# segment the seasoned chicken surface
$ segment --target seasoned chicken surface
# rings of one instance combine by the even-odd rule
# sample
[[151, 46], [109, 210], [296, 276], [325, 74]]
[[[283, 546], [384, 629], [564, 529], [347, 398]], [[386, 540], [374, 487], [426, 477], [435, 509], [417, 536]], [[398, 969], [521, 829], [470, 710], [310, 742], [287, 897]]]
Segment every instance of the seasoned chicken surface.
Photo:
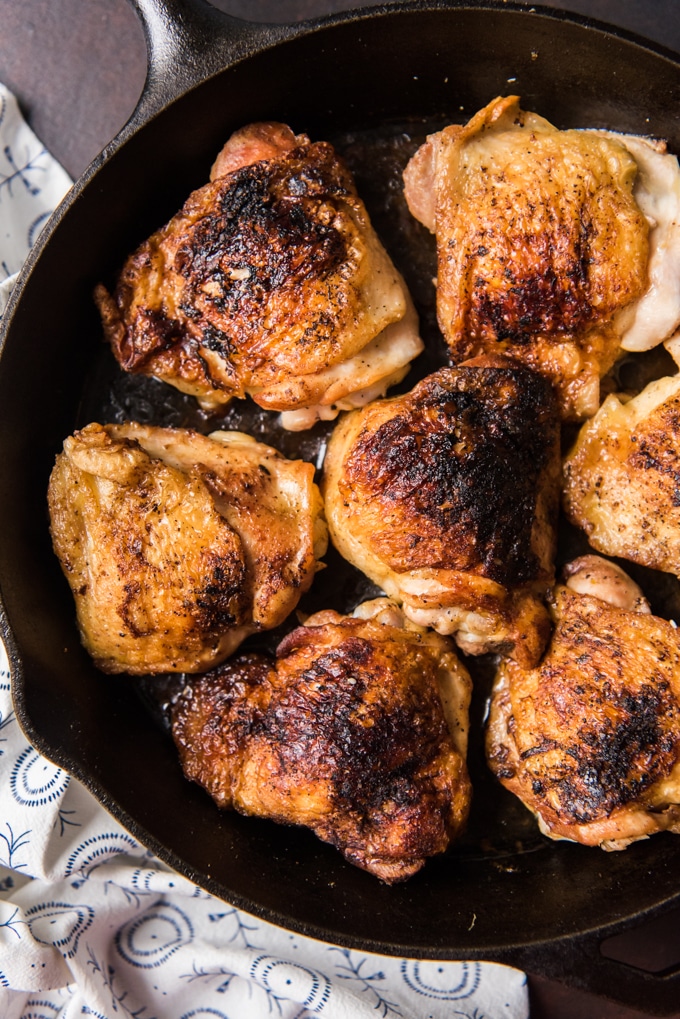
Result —
[[332, 610], [318, 613], [282, 640], [274, 661], [259, 655], [240, 655], [207, 675], [191, 678], [173, 708], [172, 730], [186, 776], [204, 786], [219, 805], [288, 824], [304, 825], [340, 850], [349, 861], [389, 883], [404, 880], [421, 868], [428, 857], [443, 852], [467, 819], [471, 791], [465, 761], [471, 680], [447, 639], [408, 625], [399, 610], [381, 598], [360, 610], [360, 618], [342, 616]]
[[551, 389], [545, 378], [519, 364], [500, 359], [481, 358], [461, 366], [441, 370], [426, 378], [406, 395], [378, 402], [345, 416], [335, 428], [327, 450], [322, 485], [331, 540], [343, 556], [401, 604], [409, 619], [455, 637], [459, 647], [471, 654], [501, 650], [525, 664], [535, 664], [549, 636], [549, 616], [542, 600], [552, 582], [559, 471], [559, 446], [557, 410]]
[[453, 125], [428, 138], [404, 171], [405, 193], [411, 212], [436, 234], [438, 255], [437, 314], [454, 363], [482, 353], [505, 353], [542, 371], [556, 383], [564, 418], [577, 419], [593, 415], [599, 406], [599, 379], [611, 368], [621, 349], [642, 350], [670, 338], [680, 321], [680, 173], [676, 157], [665, 154], [662, 143], [600, 131], [558, 130], [538, 115], [521, 110], [516, 96], [495, 99], [464, 126]]
[[280, 625], [309, 587], [328, 540], [321, 500], [310, 463], [288, 461], [274, 450], [238, 432], [213, 433], [209, 438], [189, 430], [156, 428], [133, 423], [103, 426], [93, 423], [66, 439], [51, 475], [48, 496], [53, 545], [74, 596], [82, 641], [99, 668], [106, 672], [140, 674], [204, 671], [228, 657], [248, 634]]
[[235, 397], [250, 395], [263, 408], [283, 412], [283, 427], [297, 430], [336, 416], [339, 409], [363, 404], [403, 378], [412, 359], [422, 350], [417, 318], [403, 281], [377, 237], [350, 175], [329, 143], [315, 143], [280, 124], [252, 124], [233, 135], [215, 161], [210, 182], [190, 195], [182, 210], [127, 259], [112, 295], [100, 284], [95, 293], [107, 337], [121, 366], [127, 371], [152, 375], [196, 396], [205, 409], [217, 408]]
[[[556, 586], [554, 598], [555, 631], [545, 656], [538, 667], [528, 670], [511, 661], [502, 662], [494, 685], [487, 736], [488, 761], [497, 778], [535, 813], [544, 834], [610, 850], [622, 849], [632, 842], [664, 829], [680, 833], [680, 635], [671, 622], [652, 616], [640, 590], [615, 566], [606, 577], [611, 564], [594, 556], [584, 556], [572, 566], [566, 586]], [[627, 596], [622, 599], [622, 589], [627, 585]]]
[[599, 551], [680, 576], [680, 375], [651, 382], [638, 396], [628, 399], [611, 394], [594, 418], [582, 426], [575, 444], [564, 462], [564, 508], [570, 520], [585, 531], [592, 546]]

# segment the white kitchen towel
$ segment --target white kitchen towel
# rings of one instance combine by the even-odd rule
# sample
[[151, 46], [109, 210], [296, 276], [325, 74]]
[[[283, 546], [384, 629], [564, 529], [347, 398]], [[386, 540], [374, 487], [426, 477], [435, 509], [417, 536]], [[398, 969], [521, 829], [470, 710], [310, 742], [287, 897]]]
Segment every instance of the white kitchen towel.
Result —
[[3, 312], [16, 276], [41, 229], [72, 183], [68, 175], [39, 141], [24, 121], [15, 98], [4, 86], [0, 84], [0, 317]]
[[[40, 755], [25, 740], [12, 709], [10, 675], [4, 648], [0, 647], [0, 1018], [5, 1019], [244, 1019], [407, 1019], [526, 1019], [529, 1013], [525, 974], [492, 963], [423, 961], [377, 956], [315, 941], [268, 924], [208, 895], [153, 857], [102, 808], [81, 784]], [[14, 279], [35, 238], [72, 182], [25, 124], [11, 94], [0, 85], [0, 315]]]

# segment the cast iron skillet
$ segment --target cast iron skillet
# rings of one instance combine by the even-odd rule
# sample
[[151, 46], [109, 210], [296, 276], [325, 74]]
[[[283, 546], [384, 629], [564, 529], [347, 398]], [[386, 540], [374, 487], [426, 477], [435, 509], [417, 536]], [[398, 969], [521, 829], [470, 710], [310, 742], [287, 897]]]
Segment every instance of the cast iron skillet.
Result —
[[[616, 855], [541, 838], [529, 816], [486, 775], [476, 747], [471, 761], [476, 791], [470, 832], [463, 842], [403, 886], [390, 888], [344, 863], [339, 854], [306, 832], [218, 811], [203, 792], [183, 779], [167, 731], [139, 696], [139, 682], [99, 675], [78, 642], [70, 594], [52, 554], [47, 529], [45, 489], [55, 454], [67, 434], [90, 419], [130, 412], [143, 419], [176, 424], [186, 411], [157, 384], [118, 390], [114, 371], [107, 362], [91, 297], [95, 283], [110, 276], [136, 244], [177, 210], [191, 189], [205, 182], [213, 157], [230, 131], [254, 119], [280, 119], [315, 138], [349, 138], [368, 190], [371, 176], [363, 139], [414, 137], [429, 126], [469, 115], [498, 94], [517, 92], [525, 105], [563, 127], [597, 126], [664, 137], [680, 152], [680, 64], [675, 56], [628, 35], [576, 17], [507, 3], [417, 2], [374, 8], [294, 26], [266, 26], [241, 23], [196, 0], [136, 0], [149, 41], [149, 75], [140, 104], [129, 123], [80, 179], [34, 248], [5, 316], [0, 367], [0, 572], [3, 607], [2, 628], [12, 664], [16, 713], [35, 748], [83, 781], [108, 810], [158, 856], [210, 892], [269, 921], [331, 942], [376, 952], [424, 958], [498, 960], [575, 983], [639, 1007], [670, 1014], [680, 997], [680, 972], [652, 976], [606, 959], [597, 950], [603, 938], [680, 903], [680, 838], [662, 834]], [[341, 606], [352, 601], [343, 568], [333, 559], [317, 598]], [[395, 259], [409, 275], [413, 235], [390, 234], [389, 216], [375, 208]], [[426, 331], [433, 325], [413, 279]], [[473, 723], [481, 726], [482, 697]]]

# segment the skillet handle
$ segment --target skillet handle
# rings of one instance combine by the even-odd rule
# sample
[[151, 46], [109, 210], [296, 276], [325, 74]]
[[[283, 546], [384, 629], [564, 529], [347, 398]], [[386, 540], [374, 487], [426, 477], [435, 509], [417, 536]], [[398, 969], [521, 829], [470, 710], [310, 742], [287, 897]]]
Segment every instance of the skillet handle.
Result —
[[[605, 954], [607, 939], [603, 941], [601, 932], [574, 936], [561, 944], [557, 952], [553, 946], [535, 946], [503, 960], [519, 967], [532, 974], [559, 982], [588, 994], [598, 996], [651, 1016], [677, 1016], [680, 1005], [680, 963], [672, 964], [659, 972], [651, 971], [621, 957]], [[677, 906], [664, 917], [669, 929], [673, 927], [677, 913]], [[644, 929], [644, 921], [642, 926], [634, 924], [626, 928], [638, 936]]]
[[294, 35], [299, 31], [299, 26], [247, 22], [222, 12], [205, 0], [129, 0], [141, 20], [146, 40], [148, 65], [146, 82], [138, 104], [127, 126], [130, 131], [135, 129], [187, 90], [225, 68], [258, 51]]

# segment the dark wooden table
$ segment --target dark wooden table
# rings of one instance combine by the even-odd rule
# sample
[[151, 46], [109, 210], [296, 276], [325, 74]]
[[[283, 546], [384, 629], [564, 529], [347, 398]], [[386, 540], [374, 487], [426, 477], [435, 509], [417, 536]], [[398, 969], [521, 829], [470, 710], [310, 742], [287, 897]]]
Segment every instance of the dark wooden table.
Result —
[[[144, 83], [146, 58], [143, 36], [136, 15], [125, 0], [0, 0], [0, 80], [15, 93], [31, 126], [52, 153], [75, 179], [124, 123], [133, 110]], [[562, 0], [560, 4], [544, 0], [549, 6], [559, 6], [629, 29], [680, 52], [680, 0]], [[643, 1013], [529, 975], [532, 1019], [641, 1019]], [[619, 957], [650, 970], [680, 962], [680, 910], [652, 926], [627, 936], [618, 949]], [[234, 15], [254, 20], [285, 22], [353, 8], [359, 4], [350, 0], [216, 0], [216, 5]], [[676, 1018], [680, 1019], [680, 1001]]]

